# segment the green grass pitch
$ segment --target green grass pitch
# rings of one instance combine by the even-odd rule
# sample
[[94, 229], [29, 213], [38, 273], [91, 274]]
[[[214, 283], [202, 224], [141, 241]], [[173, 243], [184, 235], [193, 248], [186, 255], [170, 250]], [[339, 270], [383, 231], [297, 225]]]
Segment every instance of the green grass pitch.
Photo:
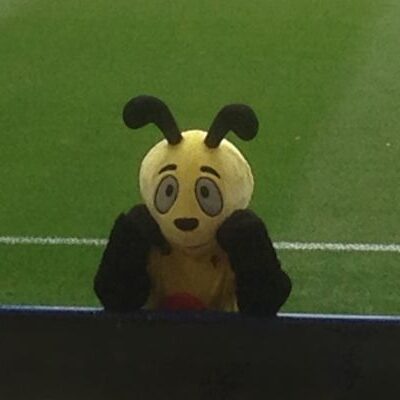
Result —
[[[400, 52], [400, 3], [396, 0], [310, 0], [226, 1], [98, 0], [94, 1], [0, 0], [0, 236], [53, 236], [106, 237], [117, 214], [139, 201], [137, 175], [140, 161], [148, 148], [161, 138], [159, 131], [150, 127], [135, 133], [122, 126], [121, 110], [128, 98], [143, 93], [156, 95], [168, 103], [182, 128], [208, 128], [217, 111], [224, 105], [236, 101], [251, 104], [260, 118], [260, 133], [254, 141], [242, 144], [233, 138], [253, 165], [257, 186], [251, 207], [264, 218], [274, 241], [400, 243]], [[295, 312], [400, 313], [400, 253], [314, 252], [281, 250], [279, 256], [294, 282], [293, 294], [282, 310]], [[102, 248], [2, 244], [0, 248], [0, 303], [26, 303], [68, 305], [98, 305], [90, 284], [101, 256]]]

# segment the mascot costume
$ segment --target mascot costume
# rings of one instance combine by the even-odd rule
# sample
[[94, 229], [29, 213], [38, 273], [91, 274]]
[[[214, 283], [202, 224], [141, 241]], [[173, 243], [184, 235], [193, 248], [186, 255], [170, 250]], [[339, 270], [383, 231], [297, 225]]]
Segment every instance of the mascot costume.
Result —
[[140, 189], [144, 204], [135, 205], [128, 213], [119, 215], [114, 224], [94, 282], [95, 291], [106, 311], [129, 312], [140, 309], [239, 311], [247, 315], [262, 316], [274, 316], [291, 292], [291, 281], [282, 269], [264, 223], [256, 214], [247, 208], [252, 195], [254, 184], [251, 167], [236, 147], [224, 137], [231, 130], [243, 140], [251, 140], [258, 131], [258, 120], [251, 108], [242, 104], [232, 104], [221, 109], [207, 132], [200, 130], [180, 131], [168, 107], [160, 100], [151, 96], [141, 96], [130, 99], [123, 111], [123, 120], [128, 127], [134, 130], [153, 122], [166, 137], [149, 150], [142, 162], [139, 175]]

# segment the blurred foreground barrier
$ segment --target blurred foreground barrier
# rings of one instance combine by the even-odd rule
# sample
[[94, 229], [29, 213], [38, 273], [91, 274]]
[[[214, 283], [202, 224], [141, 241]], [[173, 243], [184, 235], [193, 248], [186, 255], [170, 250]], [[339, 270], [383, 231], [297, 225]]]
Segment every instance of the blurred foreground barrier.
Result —
[[341, 399], [398, 398], [400, 391], [400, 318], [296, 315], [283, 314], [275, 319], [254, 319], [230, 314], [212, 313], [200, 314], [142, 312], [129, 315], [106, 315], [99, 309], [0, 307], [0, 399], [53, 400], [90, 399], [206, 399]]

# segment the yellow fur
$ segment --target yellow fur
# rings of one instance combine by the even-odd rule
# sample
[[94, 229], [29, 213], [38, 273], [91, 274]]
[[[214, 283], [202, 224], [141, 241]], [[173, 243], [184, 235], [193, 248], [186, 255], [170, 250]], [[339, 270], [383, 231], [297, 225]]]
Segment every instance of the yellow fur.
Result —
[[[164, 235], [170, 242], [180, 245], [192, 246], [206, 243], [214, 238], [217, 228], [234, 210], [246, 208], [250, 201], [254, 184], [250, 166], [236, 147], [225, 138], [217, 149], [210, 149], [204, 143], [204, 139], [207, 133], [199, 130], [182, 132], [183, 141], [177, 145], [169, 145], [166, 140], [162, 140], [152, 148], [143, 160], [140, 171], [140, 187], [142, 196], [150, 212], [158, 223]], [[199, 168], [204, 165], [209, 165], [219, 172], [221, 179], [214, 179], [220, 188], [224, 201], [222, 213], [215, 217], [209, 217], [202, 212], [195, 198], [194, 188], [196, 180], [201, 176], [207, 176], [207, 174], [201, 173]], [[156, 189], [163, 176], [158, 174], [159, 170], [164, 166], [171, 163], [176, 164], [178, 168], [174, 174], [180, 183], [180, 192], [177, 200], [167, 214], [162, 215], [154, 208], [154, 197]], [[184, 232], [177, 230], [173, 223], [174, 218], [193, 217], [200, 219], [200, 227], [192, 232]]]
[[221, 249], [216, 246], [211, 252], [207, 248], [207, 252], [197, 255], [183, 252], [181, 249], [173, 249], [170, 255], [162, 255], [158, 250], [154, 250], [151, 254], [148, 266], [148, 271], [153, 284], [152, 292], [146, 306], [147, 308], [154, 309], [158, 308], [165, 297], [178, 293], [189, 293], [202, 301], [208, 309], [227, 311], [237, 311], [237, 307], [235, 291], [235, 279], [226, 254]]

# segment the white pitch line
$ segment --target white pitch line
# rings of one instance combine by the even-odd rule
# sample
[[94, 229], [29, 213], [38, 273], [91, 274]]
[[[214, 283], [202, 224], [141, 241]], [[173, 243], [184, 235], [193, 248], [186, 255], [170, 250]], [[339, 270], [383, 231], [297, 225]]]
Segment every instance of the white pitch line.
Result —
[[106, 239], [89, 238], [65, 237], [30, 237], [0, 236], [0, 244], [9, 245], [56, 245], [79, 246], [104, 246], [108, 243]]
[[[324, 242], [320, 243], [316, 242], [290, 242], [282, 241], [280, 242], [275, 242], [274, 246], [279, 250], [306, 251], [322, 251], [345, 252], [383, 252], [400, 253], [400, 244], [388, 244], [366, 243], [328, 243]], [[36, 237], [0, 236], [0, 244], [7, 245], [55, 245], [78, 246], [105, 246], [107, 243], [107, 239], [95, 238], [60, 237]]]
[[318, 251], [337, 251], [341, 252], [345, 251], [354, 252], [389, 252], [400, 253], [400, 244], [388, 244], [366, 243], [330, 243], [322, 242], [324, 243], [308, 242], [276, 242], [274, 244], [277, 249], [284, 250], [295, 250]]

